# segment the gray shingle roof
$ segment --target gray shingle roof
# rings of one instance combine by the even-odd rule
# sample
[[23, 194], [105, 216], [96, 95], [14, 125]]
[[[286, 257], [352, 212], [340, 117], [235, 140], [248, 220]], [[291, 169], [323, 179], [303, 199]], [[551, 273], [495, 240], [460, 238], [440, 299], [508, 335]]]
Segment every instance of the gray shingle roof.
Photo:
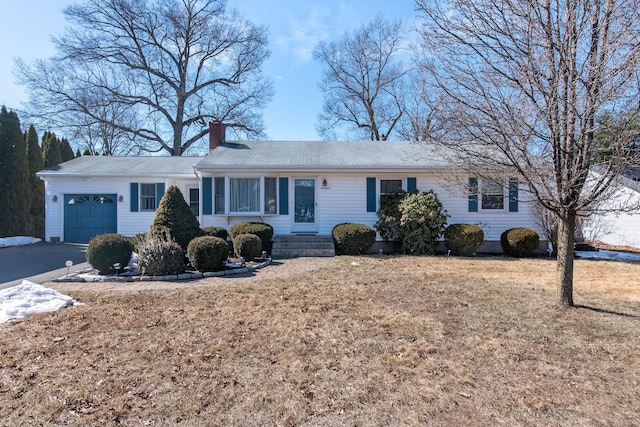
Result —
[[440, 149], [430, 145], [407, 142], [384, 142], [362, 141], [345, 142], [327, 141], [243, 141], [224, 143], [204, 157], [165, 157], [156, 156], [134, 157], [84, 156], [38, 172], [38, 176], [71, 176], [176, 177], [195, 178], [194, 165], [198, 170], [209, 171], [242, 171], [265, 170], [312, 172], [335, 171], [418, 171], [447, 169], [451, 167]]
[[224, 143], [211, 152], [196, 165], [199, 170], [237, 170], [260, 169], [287, 171], [320, 171], [339, 170], [343, 171], [360, 170], [405, 170], [443, 169], [450, 167], [442, 152], [430, 145], [408, 142], [396, 142], [352, 141], [346, 142], [322, 141], [242, 141]]
[[38, 173], [41, 177], [54, 176], [138, 176], [161, 177], [183, 177], [196, 178], [193, 167], [203, 157], [170, 157], [166, 156], [122, 157], [100, 156], [83, 156], [55, 166], [48, 168]]

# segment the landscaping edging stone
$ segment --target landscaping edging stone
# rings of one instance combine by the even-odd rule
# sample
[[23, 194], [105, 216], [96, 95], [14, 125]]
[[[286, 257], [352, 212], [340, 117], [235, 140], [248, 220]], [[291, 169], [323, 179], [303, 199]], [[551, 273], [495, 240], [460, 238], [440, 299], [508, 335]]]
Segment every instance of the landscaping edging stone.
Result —
[[271, 258], [268, 258], [262, 262], [243, 267], [230, 269], [216, 272], [205, 272], [181, 273], [176, 275], [150, 276], [139, 274], [133, 274], [125, 273], [118, 275], [105, 275], [89, 274], [89, 272], [95, 270], [87, 270], [75, 273], [53, 280], [53, 282], [123, 282], [146, 281], [168, 281], [195, 280], [205, 278], [231, 276], [248, 273], [271, 264]]

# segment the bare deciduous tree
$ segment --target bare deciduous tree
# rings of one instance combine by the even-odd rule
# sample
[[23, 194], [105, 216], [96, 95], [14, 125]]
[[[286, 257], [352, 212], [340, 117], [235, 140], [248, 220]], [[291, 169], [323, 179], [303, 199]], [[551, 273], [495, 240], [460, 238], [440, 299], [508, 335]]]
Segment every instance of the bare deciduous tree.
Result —
[[165, 151], [172, 155], [181, 156], [207, 133], [206, 121], [223, 120], [228, 127], [241, 134], [259, 138], [263, 133], [262, 110], [272, 95], [272, 83], [261, 75], [261, 67], [268, 55], [266, 29], [247, 22], [233, 10], [227, 12], [225, 0], [88, 0], [65, 8], [64, 13], [70, 25], [63, 36], [54, 39], [58, 53], [55, 57], [28, 65], [18, 62], [17, 72], [22, 83], [26, 85], [30, 96], [29, 109], [32, 115], [43, 117], [61, 127], [79, 122], [111, 127], [113, 132], [123, 131], [137, 142], [138, 148], [147, 151]]
[[421, 44], [425, 52], [424, 71], [430, 73], [444, 98], [443, 121], [449, 128], [442, 142], [455, 148], [460, 165], [475, 173], [488, 170], [516, 175], [528, 185], [533, 196], [558, 218], [557, 303], [563, 306], [573, 306], [573, 256], [574, 232], [577, 214], [586, 212], [610, 194], [616, 177], [633, 158], [627, 141], [612, 139], [609, 146], [614, 154], [598, 165], [603, 174], [596, 176], [589, 173], [593, 163], [598, 114], [605, 110], [627, 114], [636, 112], [639, 104], [638, 71], [640, 56], [640, 3], [636, 0], [544, 0], [535, 2], [519, 0], [465, 0], [443, 1], [416, 0], [417, 8], [423, 16]]
[[339, 136], [354, 139], [388, 140], [404, 111], [403, 98], [404, 81], [407, 71], [401, 62], [395, 60], [402, 46], [405, 30], [401, 21], [389, 21], [379, 14], [373, 22], [358, 29], [351, 35], [345, 34], [339, 42], [321, 42], [314, 51], [314, 58], [323, 65], [323, 77], [321, 88], [324, 93], [324, 104], [318, 120], [318, 132], [327, 139], [335, 139]]

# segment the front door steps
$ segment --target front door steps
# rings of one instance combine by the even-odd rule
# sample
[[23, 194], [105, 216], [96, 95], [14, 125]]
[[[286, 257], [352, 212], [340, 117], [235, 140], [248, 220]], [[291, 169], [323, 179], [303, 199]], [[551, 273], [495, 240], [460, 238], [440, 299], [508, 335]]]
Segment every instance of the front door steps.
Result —
[[321, 236], [314, 234], [302, 234], [280, 235], [275, 236], [272, 249], [272, 259], [284, 258], [305, 257], [331, 257], [335, 256], [335, 247], [331, 236]]

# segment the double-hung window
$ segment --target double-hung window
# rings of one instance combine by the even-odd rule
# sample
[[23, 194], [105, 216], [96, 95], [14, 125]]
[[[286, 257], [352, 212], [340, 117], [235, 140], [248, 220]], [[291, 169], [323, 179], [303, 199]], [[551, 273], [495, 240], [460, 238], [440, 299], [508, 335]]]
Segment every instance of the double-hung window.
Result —
[[481, 188], [482, 191], [481, 196], [481, 210], [504, 210], [504, 188], [502, 182], [491, 179], [482, 179]]
[[215, 208], [214, 213], [218, 215], [225, 215], [225, 177], [216, 177], [214, 183], [215, 184], [214, 189], [214, 204]]
[[140, 183], [140, 211], [155, 211], [157, 205], [156, 202], [156, 184]]
[[469, 187], [468, 212], [475, 212], [481, 211], [490, 212], [506, 211], [514, 213], [518, 212], [519, 192], [519, 186], [517, 178], [512, 177], [505, 181], [497, 179], [485, 178], [479, 179], [475, 177], [469, 177]]
[[398, 192], [403, 190], [403, 179], [380, 179], [380, 193], [381, 195]]
[[277, 212], [277, 179], [272, 177], [264, 177], [264, 215], [275, 215]]

